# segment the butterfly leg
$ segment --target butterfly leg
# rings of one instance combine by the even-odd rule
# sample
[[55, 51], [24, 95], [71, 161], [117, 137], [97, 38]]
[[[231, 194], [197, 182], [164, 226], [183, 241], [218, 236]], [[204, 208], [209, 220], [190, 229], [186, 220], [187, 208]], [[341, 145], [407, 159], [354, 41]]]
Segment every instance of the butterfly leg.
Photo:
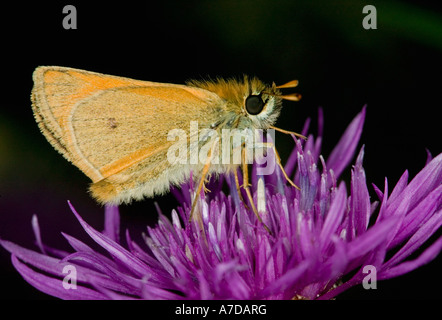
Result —
[[207, 175], [210, 168], [210, 157], [209, 160], [205, 165], [203, 168], [202, 172], [202, 176], [199, 183], [192, 205], [190, 214], [189, 218], [189, 222], [192, 220], [194, 211], [195, 211], [196, 205], [198, 201], [198, 198], [202, 189], [205, 188], [204, 185], [205, 179]]
[[299, 190], [301, 189], [288, 177], [288, 176], [284, 169], [284, 168], [281, 163], [281, 159], [278, 153], [274, 144], [269, 142], [266, 142], [262, 143], [263, 148], [264, 147], [268, 147], [273, 149], [275, 155], [276, 161], [282, 172], [286, 180], [294, 187]]
[[237, 169], [235, 169], [234, 172], [234, 176], [236, 189], [240, 200], [244, 205], [247, 210], [248, 208], [248, 207], [243, 198], [240, 190], [241, 186], [239, 185], [239, 181]]
[[248, 198], [253, 211], [257, 218], [259, 222], [263, 224], [264, 228], [271, 234], [271, 232], [267, 225], [264, 223], [259, 214], [254, 203], [253, 198], [250, 191], [249, 186], [248, 169], [248, 165], [246, 161], [247, 157], [246, 150], [246, 148], [242, 148], [242, 161], [243, 181], [243, 187], [246, 192]]
[[202, 170], [201, 175], [200, 181], [193, 201], [189, 218], [189, 222], [192, 220], [193, 214], [195, 210], [197, 201], [201, 191], [204, 187], [204, 191], [210, 191], [206, 188], [204, 184], [208, 177], [208, 174], [212, 160], [213, 156], [214, 150], [218, 145], [217, 141], [215, 142], [214, 142], [210, 150], [209, 150], [206, 162]]
[[270, 129], [275, 129], [273, 130], [278, 131], [282, 133], [287, 134], [294, 135], [305, 140], [307, 140], [307, 136], [306, 138], [304, 135], [291, 131], [286, 130], [272, 126], [270, 126]]

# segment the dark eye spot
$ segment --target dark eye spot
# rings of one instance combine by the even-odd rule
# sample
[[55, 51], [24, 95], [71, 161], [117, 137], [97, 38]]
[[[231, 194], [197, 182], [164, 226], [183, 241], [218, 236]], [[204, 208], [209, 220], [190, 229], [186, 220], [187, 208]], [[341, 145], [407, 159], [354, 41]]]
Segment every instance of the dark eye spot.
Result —
[[115, 118], [110, 118], [109, 117], [108, 122], [109, 127], [113, 129], [117, 128], [118, 125]]
[[249, 114], [254, 115], [256, 115], [260, 113], [263, 109], [265, 104], [264, 103], [262, 100], [260, 95], [251, 95], [246, 99], [245, 104], [246, 110]]

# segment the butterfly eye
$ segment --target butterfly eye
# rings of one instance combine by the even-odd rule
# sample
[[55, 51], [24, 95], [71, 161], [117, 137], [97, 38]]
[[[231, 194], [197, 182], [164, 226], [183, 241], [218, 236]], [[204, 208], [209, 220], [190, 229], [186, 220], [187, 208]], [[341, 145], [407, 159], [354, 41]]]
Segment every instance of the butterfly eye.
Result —
[[260, 113], [263, 109], [265, 104], [264, 103], [262, 100], [260, 95], [251, 95], [246, 99], [245, 103], [246, 111], [251, 115], [256, 115]]

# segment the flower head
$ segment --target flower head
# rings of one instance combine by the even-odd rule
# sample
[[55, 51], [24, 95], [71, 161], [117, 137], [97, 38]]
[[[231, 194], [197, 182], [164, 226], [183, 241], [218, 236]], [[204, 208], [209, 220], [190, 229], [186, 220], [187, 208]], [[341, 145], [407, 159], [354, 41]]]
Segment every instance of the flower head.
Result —
[[[70, 203], [71, 209], [88, 235], [106, 251], [101, 254], [76, 238], [63, 233], [74, 252], [63, 252], [42, 244], [37, 218], [33, 218], [33, 226], [40, 252], [30, 250], [5, 240], [0, 241], [3, 247], [10, 251], [13, 264], [26, 281], [43, 292], [64, 299], [269, 299], [330, 299], [347, 289], [361, 283], [366, 275], [363, 271], [366, 265], [375, 268], [378, 279], [387, 279], [407, 273], [432, 260], [441, 250], [442, 238], [437, 239], [414, 260], [406, 259], [436, 232], [442, 223], [442, 154], [433, 159], [408, 183], [408, 171], [404, 173], [390, 194], [387, 178], [383, 189], [373, 186], [379, 201], [371, 201], [363, 167], [364, 147], [360, 150], [351, 172], [349, 187], [338, 178], [354, 156], [362, 130], [365, 114], [365, 107], [354, 119], [326, 161], [320, 154], [322, 138], [322, 110], [319, 115], [319, 133], [317, 139], [310, 135], [307, 142], [295, 140], [295, 147], [284, 168], [301, 190], [286, 185], [282, 172], [278, 168], [272, 175], [258, 176], [254, 165], [252, 175], [252, 189], [259, 213], [271, 232], [267, 231], [251, 211], [240, 200], [233, 177], [226, 175], [212, 184], [210, 194], [202, 195], [197, 207], [201, 218], [188, 222], [193, 188], [190, 183], [172, 191], [183, 205], [172, 213], [170, 219], [160, 213], [158, 224], [143, 235], [144, 243], [137, 244], [126, 229], [125, 242], [121, 240], [118, 207], [106, 206], [104, 231], [99, 232], [85, 222]], [[65, 290], [65, 266], [73, 266], [76, 273], [76, 290]], [[222, 191], [224, 181], [230, 188], [229, 194]], [[307, 121], [302, 133], [306, 135], [309, 122]]]

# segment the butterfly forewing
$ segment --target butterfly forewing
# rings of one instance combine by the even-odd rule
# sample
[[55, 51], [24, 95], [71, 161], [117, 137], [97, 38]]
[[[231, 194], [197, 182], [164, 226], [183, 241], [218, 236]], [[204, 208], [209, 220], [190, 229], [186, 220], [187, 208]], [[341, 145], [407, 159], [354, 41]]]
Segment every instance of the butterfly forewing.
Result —
[[216, 121], [217, 115], [213, 110], [223, 103], [216, 94], [203, 89], [179, 85], [155, 83], [105, 75], [76, 69], [57, 67], [39, 67], [34, 74], [33, 107], [35, 116], [40, 128], [50, 143], [70, 161], [78, 167], [95, 182], [109, 178], [122, 183], [135, 175], [145, 181], [135, 181], [139, 184], [148, 181], [152, 181], [168, 169], [165, 155], [172, 142], [167, 140], [168, 132], [175, 128], [184, 129], [188, 134], [190, 121], [198, 121], [201, 129]]

